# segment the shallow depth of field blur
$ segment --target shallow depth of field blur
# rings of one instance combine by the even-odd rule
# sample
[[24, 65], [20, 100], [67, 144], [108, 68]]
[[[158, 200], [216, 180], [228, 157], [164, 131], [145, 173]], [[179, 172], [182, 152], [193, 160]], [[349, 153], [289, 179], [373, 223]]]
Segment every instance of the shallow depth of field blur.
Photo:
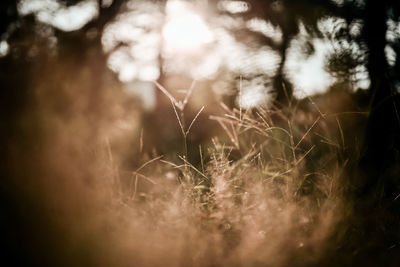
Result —
[[3, 237], [1, 256], [13, 266], [376, 266], [400, 266], [400, 180], [400, 117], [398, 113], [400, 74], [400, 4], [391, 0], [325, 1], [253, 0], [249, 1], [201, 0], [192, 1], [174, 0], [155, 1], [137, 0], [5, 0], [0, 5], [0, 77], [1, 143], [0, 224]]

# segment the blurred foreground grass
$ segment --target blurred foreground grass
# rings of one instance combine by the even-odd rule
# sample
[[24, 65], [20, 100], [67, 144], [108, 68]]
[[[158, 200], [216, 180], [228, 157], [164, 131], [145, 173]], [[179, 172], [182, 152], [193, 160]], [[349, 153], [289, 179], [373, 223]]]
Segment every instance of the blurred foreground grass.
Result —
[[[14, 217], [4, 217], [5, 225], [11, 229], [3, 253], [15, 254], [15, 263], [56, 266], [337, 266], [359, 264], [369, 266], [382, 261], [382, 253], [374, 253], [375, 261], [364, 257], [370, 244], [359, 242], [369, 239], [355, 208], [354, 190], [358, 187], [357, 166], [367, 112], [357, 106], [356, 95], [332, 89], [328, 94], [291, 102], [288, 106], [246, 110], [229, 108], [221, 102], [219, 114], [206, 114], [201, 110], [194, 114], [191, 124], [182, 111], [186, 108], [172, 101], [171, 109], [177, 120], [176, 127], [181, 136], [176, 148], [163, 155], [143, 150], [143, 140], [147, 136], [136, 126], [128, 127], [128, 134], [120, 134], [112, 127], [104, 127], [117, 120], [135, 121], [140, 115], [131, 112], [123, 113], [120, 106], [106, 116], [93, 112], [91, 121], [81, 112], [72, 113], [57, 109], [51, 104], [31, 105], [32, 111], [23, 113], [15, 122], [16, 133], [8, 141], [7, 168], [8, 179], [4, 206], [10, 209], [5, 213]], [[188, 142], [188, 138], [195, 127], [203, 127], [204, 115], [221, 125], [221, 134], [202, 143]], [[394, 263], [390, 257], [388, 264]]]
[[[187, 139], [191, 132], [184, 127], [184, 108], [176, 99], [171, 99], [173, 109], [182, 134], [183, 148], [165, 155], [145, 155], [139, 159], [143, 163], [136, 170], [114, 173], [111, 180], [119, 182], [116, 192], [127, 228], [132, 239], [140, 233], [145, 235], [129, 244], [138, 252], [135, 257], [141, 265], [150, 266], [166, 265], [171, 266], [314, 266], [340, 265], [348, 260], [343, 257], [332, 261], [331, 255], [337, 253], [351, 227], [350, 223], [354, 206], [350, 199], [352, 183], [348, 176], [358, 159], [362, 125], [366, 115], [364, 111], [340, 112], [342, 105], [353, 104], [350, 96], [342, 98], [339, 107], [322, 102], [335, 96], [317, 98], [325, 108], [320, 108], [312, 98], [292, 102], [288, 107], [250, 110], [232, 109], [221, 103], [221, 113], [208, 117], [220, 124], [223, 133], [211, 139], [209, 143], [189, 150], [198, 152], [199, 156], [194, 163], [189, 160]], [[188, 129], [194, 125], [202, 109], [194, 117]]]

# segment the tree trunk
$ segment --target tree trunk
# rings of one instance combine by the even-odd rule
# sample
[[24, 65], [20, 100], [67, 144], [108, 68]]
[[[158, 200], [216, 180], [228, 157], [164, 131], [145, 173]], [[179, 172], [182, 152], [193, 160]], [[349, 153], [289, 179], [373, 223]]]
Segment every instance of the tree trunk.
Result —
[[366, 130], [363, 152], [360, 163], [361, 168], [365, 173], [366, 180], [361, 189], [362, 194], [370, 195], [371, 193], [380, 198], [390, 198], [394, 199], [400, 191], [395, 190], [399, 183], [394, 180], [393, 173], [394, 169], [399, 162], [399, 153], [400, 145], [399, 140], [400, 124], [398, 112], [398, 97], [395, 95], [393, 85], [390, 80], [388, 74], [388, 67], [384, 50], [387, 43], [386, 39], [387, 23], [387, 5], [386, 1], [367, 0], [365, 8], [365, 17], [364, 40], [369, 50], [367, 66], [371, 83], [370, 87], [371, 99], [370, 106], [371, 108]]

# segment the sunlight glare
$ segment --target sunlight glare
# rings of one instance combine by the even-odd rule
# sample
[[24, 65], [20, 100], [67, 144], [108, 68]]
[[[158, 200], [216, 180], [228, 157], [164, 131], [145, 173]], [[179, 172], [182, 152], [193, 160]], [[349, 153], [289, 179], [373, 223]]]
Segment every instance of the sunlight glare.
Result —
[[248, 109], [266, 105], [272, 102], [270, 96], [268, 93], [269, 89], [268, 88], [269, 86], [265, 84], [265, 79], [262, 77], [256, 77], [249, 80], [244, 80], [240, 82], [239, 86], [240, 90], [239, 95], [237, 100], [239, 105], [243, 108]]
[[178, 1], [170, 1], [167, 8], [168, 15], [169, 19], [163, 29], [162, 33], [165, 47], [168, 52], [174, 52], [194, 50], [205, 44], [212, 42], [214, 39], [212, 34], [203, 20], [200, 16], [190, 11], [190, 9]]
[[9, 52], [10, 48], [9, 47], [9, 43], [8, 45], [7, 41], [4, 41], [4, 40], [0, 42], [0, 57], [2, 57], [6, 56]]
[[85, 0], [73, 5], [68, 6], [57, 0], [22, 0], [18, 2], [17, 8], [20, 15], [34, 14], [38, 21], [51, 25], [54, 27], [63, 31], [74, 31], [79, 29], [98, 16], [99, 11], [97, 1], [93, 0]]
[[249, 3], [248, 3], [244, 1], [222, 1], [218, 3], [218, 7], [220, 10], [234, 14], [239, 13], [243, 13], [249, 11], [250, 7]]

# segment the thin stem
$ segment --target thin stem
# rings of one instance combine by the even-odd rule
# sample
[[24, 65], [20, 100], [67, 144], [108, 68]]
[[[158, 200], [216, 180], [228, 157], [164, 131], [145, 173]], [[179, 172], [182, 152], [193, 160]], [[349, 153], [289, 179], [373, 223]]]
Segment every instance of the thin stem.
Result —
[[204, 108], [204, 106], [203, 106], [196, 115], [190, 124], [186, 132], [186, 135], [188, 135], [191, 128], [198, 117], [203, 110]]

